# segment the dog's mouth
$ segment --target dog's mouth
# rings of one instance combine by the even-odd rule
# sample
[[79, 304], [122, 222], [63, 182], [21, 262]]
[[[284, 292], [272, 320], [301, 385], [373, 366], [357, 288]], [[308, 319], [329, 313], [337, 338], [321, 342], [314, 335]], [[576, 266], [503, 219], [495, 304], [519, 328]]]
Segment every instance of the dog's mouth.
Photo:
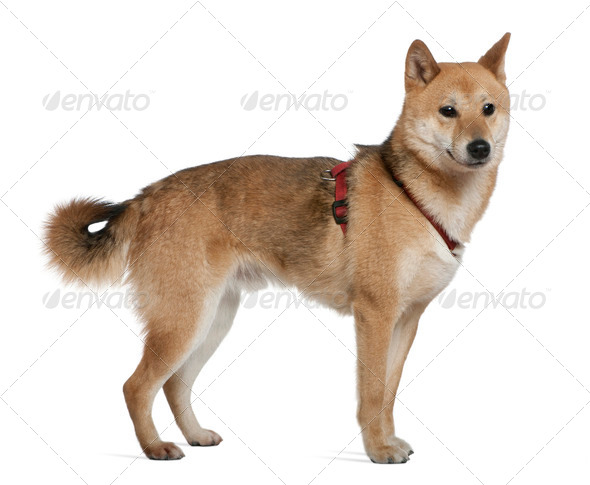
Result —
[[469, 167], [475, 168], [483, 166], [487, 164], [488, 162], [488, 160], [486, 159], [484, 160], [480, 160], [469, 163], [466, 165]]

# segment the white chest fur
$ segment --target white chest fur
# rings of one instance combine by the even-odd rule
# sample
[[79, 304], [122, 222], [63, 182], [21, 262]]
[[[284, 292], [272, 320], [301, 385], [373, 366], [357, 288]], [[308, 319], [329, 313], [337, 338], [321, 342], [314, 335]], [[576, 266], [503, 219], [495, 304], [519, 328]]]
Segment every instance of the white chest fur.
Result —
[[433, 238], [427, 248], [421, 247], [407, 248], [401, 256], [398, 274], [396, 276], [401, 298], [404, 305], [409, 305], [420, 302], [428, 303], [449, 284], [457, 271], [464, 248], [460, 246], [455, 249], [455, 256], [451, 254], [440, 237]]

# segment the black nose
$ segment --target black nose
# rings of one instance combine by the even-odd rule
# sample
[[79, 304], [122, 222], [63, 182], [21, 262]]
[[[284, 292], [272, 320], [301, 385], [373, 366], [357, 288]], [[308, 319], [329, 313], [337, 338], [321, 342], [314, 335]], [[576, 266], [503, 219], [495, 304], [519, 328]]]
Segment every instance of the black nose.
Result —
[[482, 139], [477, 139], [467, 144], [467, 150], [471, 157], [477, 160], [481, 160], [485, 158], [489, 155], [490, 151], [490, 144], [486, 141]]

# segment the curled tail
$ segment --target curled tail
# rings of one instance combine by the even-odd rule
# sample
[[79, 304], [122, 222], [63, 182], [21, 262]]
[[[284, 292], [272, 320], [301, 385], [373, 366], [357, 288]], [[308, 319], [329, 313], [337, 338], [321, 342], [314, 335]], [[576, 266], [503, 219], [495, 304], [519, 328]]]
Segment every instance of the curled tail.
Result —
[[[134, 215], [134, 209], [129, 203], [115, 204], [95, 199], [75, 199], [64, 205], [57, 206], [45, 224], [45, 251], [49, 258], [49, 265], [57, 270], [65, 281], [100, 285], [107, 283], [111, 284], [121, 278], [127, 266], [127, 255], [129, 244], [134, 234], [137, 221]], [[95, 232], [89, 232], [89, 225], [103, 221], [108, 221], [103, 228]]]

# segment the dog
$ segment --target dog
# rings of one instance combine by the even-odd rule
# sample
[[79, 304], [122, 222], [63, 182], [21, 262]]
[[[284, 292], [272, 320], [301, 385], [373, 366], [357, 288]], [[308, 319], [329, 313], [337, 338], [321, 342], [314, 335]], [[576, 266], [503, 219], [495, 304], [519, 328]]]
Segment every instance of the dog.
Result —
[[[215, 432], [201, 427], [191, 407], [190, 392], [197, 375], [228, 332], [236, 314], [242, 292], [259, 290], [271, 281], [291, 286], [346, 315], [354, 316], [357, 345], [359, 403], [357, 415], [367, 456], [375, 463], [405, 463], [414, 450], [394, 432], [393, 407], [404, 363], [415, 336], [419, 319], [428, 304], [453, 278], [473, 229], [485, 211], [494, 188], [509, 126], [509, 96], [503, 62], [511, 34], [507, 33], [476, 62], [437, 63], [425, 43], [416, 39], [408, 50], [405, 66], [405, 98], [401, 114], [390, 136], [380, 145], [358, 146], [354, 159], [345, 163], [329, 157], [287, 158], [272, 156], [245, 156], [182, 170], [143, 189], [136, 197], [119, 204], [84, 197], [56, 207], [46, 223], [45, 242], [49, 263], [68, 282], [96, 285], [123, 281], [148, 298], [137, 312], [145, 327], [144, 351], [139, 365], [122, 389], [141, 449], [149, 459], [180, 459], [185, 455], [176, 444], [161, 441], [151, 416], [155, 394], [162, 388], [187, 443], [197, 446], [218, 445], [223, 439]], [[104, 228], [90, 232], [89, 225], [106, 220]], [[333, 295], [344, 295], [335, 306]]]

